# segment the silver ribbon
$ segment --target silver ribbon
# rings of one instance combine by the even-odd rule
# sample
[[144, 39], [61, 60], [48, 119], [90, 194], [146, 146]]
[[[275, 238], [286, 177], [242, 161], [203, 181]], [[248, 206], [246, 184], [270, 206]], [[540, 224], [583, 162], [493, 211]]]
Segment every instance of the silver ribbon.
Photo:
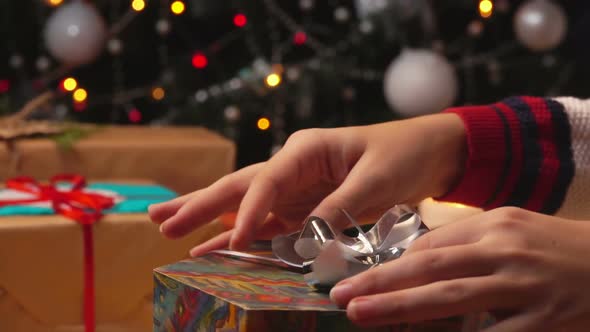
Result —
[[387, 211], [369, 231], [364, 232], [358, 224], [346, 211], [342, 211], [358, 231], [357, 237], [351, 237], [332, 229], [329, 223], [318, 217], [308, 217], [301, 232], [274, 237], [272, 241], [272, 252], [281, 261], [290, 266], [303, 269], [306, 282], [310, 285], [317, 288], [328, 288], [342, 280], [392, 260], [399, 258], [412, 242], [428, 230], [421, 228], [422, 222], [420, 216], [408, 206], [398, 205]]

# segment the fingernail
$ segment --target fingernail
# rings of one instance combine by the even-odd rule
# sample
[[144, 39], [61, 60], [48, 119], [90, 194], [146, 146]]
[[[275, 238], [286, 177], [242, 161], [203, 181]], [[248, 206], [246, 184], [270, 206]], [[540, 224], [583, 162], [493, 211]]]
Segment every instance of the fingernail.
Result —
[[164, 233], [165, 231], [166, 226], [165, 228], [166, 223], [162, 223], [161, 225], [160, 223], [159, 230], [161, 233]]
[[194, 257], [192, 258], [199, 256], [199, 254], [200, 254], [198, 249], [196, 248], [195, 248], [189, 251], [189, 253], [190, 257]]
[[330, 292], [330, 297], [332, 301], [338, 304], [344, 304], [350, 299], [354, 296], [354, 291], [351, 283], [345, 281], [339, 283], [332, 288]]
[[347, 314], [350, 319], [355, 320], [364, 320], [368, 319], [372, 317], [376, 311], [376, 308], [374, 302], [370, 300], [370, 298], [363, 297], [359, 297], [352, 300], [347, 307]]
[[148, 206], [147, 210], [152, 222], [157, 224], [161, 224], [164, 220], [161, 220], [161, 217], [157, 215], [158, 214], [154, 211], [157, 210], [157, 206], [160, 204], [152, 204]]
[[250, 241], [248, 237], [248, 234], [244, 235], [237, 234], [237, 233], [238, 232], [234, 233], [230, 240], [229, 245], [230, 250], [239, 251], [247, 251], [250, 245]]

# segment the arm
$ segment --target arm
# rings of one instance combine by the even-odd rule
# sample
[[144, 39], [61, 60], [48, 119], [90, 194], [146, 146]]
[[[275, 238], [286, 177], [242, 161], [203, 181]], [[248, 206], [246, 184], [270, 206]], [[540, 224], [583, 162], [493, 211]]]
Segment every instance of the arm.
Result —
[[518, 206], [529, 210], [575, 218], [590, 217], [590, 206], [582, 203], [590, 181], [590, 152], [587, 152], [590, 142], [590, 101], [584, 101], [573, 98], [561, 98], [553, 99], [533, 97], [513, 97], [492, 105], [451, 108], [445, 112], [460, 115], [466, 128], [469, 153], [462, 178], [454, 188], [439, 199], [464, 203], [489, 209], [501, 206]]

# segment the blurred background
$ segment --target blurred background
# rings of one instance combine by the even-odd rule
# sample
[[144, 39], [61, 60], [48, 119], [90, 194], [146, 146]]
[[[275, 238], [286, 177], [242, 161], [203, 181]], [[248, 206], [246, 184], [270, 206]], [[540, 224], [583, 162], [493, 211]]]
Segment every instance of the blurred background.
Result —
[[590, 95], [590, 73], [588, 63], [590, 52], [590, 2], [581, 0], [556, 1], [548, 0], [250, 0], [100, 0], [96, 1], [56, 0], [0, 0], [0, 116], [17, 112], [27, 102], [46, 91], [53, 91], [58, 94], [30, 116], [40, 119], [141, 126], [194, 125], [207, 127], [235, 141], [238, 147], [237, 168], [263, 160], [279, 149], [291, 133], [301, 128], [358, 125], [437, 112], [452, 105], [488, 103], [511, 95], [524, 94], [545, 96], [570, 95], [584, 97]]

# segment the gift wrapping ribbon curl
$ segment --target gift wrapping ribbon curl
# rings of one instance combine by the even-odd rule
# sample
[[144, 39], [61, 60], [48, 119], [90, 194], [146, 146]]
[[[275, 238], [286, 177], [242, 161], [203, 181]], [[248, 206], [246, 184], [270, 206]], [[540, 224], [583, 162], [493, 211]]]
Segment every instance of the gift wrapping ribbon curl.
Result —
[[[94, 274], [94, 251], [92, 227], [103, 215], [102, 211], [114, 207], [115, 200], [111, 197], [83, 191], [86, 185], [84, 177], [77, 175], [62, 174], [52, 177], [48, 184], [41, 184], [31, 177], [15, 177], [6, 181], [5, 188], [31, 194], [34, 198], [26, 199], [0, 200], [0, 207], [7, 206], [43, 202], [50, 202], [53, 209], [56, 213], [73, 220], [82, 226], [83, 233], [84, 275], [84, 323], [86, 332], [95, 332], [95, 297]], [[66, 184], [66, 187], [58, 188], [58, 184]]]
[[420, 236], [429, 230], [423, 225], [420, 215], [406, 205], [397, 205], [389, 210], [366, 232], [346, 211], [341, 210], [358, 232], [357, 236], [347, 236], [343, 232], [334, 230], [328, 222], [318, 217], [312, 216], [306, 219], [301, 231], [287, 235], [280, 235], [273, 238], [271, 244], [273, 257], [269, 257], [228, 250], [216, 250], [212, 252], [262, 263], [268, 263], [284, 267], [294, 268], [304, 273], [304, 278], [307, 284], [320, 290], [329, 288], [342, 280], [400, 257], [411, 244]]
[[366, 233], [362, 228], [345, 210], [341, 210], [359, 233], [355, 237], [347, 236], [342, 232], [334, 230], [329, 223], [318, 217], [309, 217], [305, 222], [302, 231], [286, 236], [278, 236], [272, 239], [272, 250], [275, 256], [287, 265], [303, 269], [306, 281], [309, 285], [319, 289], [331, 287], [342, 280], [400, 257], [413, 241], [426, 232], [419, 215], [410, 207], [403, 205], [397, 205], [387, 211]]

